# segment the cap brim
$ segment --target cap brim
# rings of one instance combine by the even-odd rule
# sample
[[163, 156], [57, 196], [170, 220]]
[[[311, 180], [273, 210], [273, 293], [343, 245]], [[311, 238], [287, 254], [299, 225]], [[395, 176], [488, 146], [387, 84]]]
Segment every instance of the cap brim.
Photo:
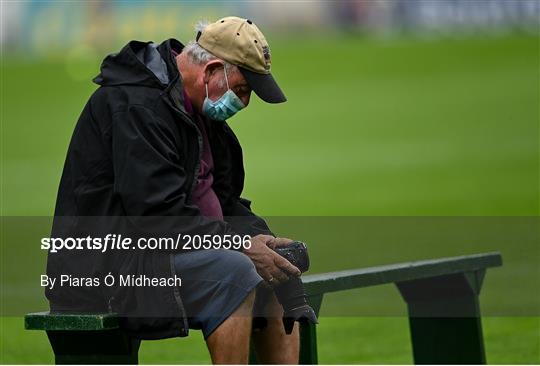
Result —
[[270, 73], [266, 74], [262, 74], [254, 72], [245, 68], [239, 67], [239, 69], [246, 80], [246, 81], [253, 91], [263, 100], [269, 103], [281, 103], [286, 101], [287, 99], [278, 85]]

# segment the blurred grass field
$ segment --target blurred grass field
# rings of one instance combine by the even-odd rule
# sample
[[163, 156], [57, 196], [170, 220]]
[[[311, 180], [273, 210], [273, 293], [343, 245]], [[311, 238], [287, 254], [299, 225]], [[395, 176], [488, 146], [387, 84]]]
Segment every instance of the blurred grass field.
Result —
[[[321, 318], [318, 332], [319, 364], [412, 364], [412, 353], [408, 331], [407, 318], [350, 318]], [[483, 318], [483, 328], [488, 364], [538, 364], [538, 342], [534, 343], [533, 339], [538, 339], [538, 329], [540, 322], [538, 318]], [[19, 318], [2, 318], [3, 325], [9, 333], [3, 334], [2, 344], [3, 348], [1, 363], [6, 364], [54, 364], [54, 357], [46, 336], [41, 332], [22, 330], [23, 319]], [[139, 354], [139, 363], [144, 364], [210, 364], [210, 359], [201, 332], [191, 332], [190, 337], [153, 341], [143, 341]]]
[[[256, 213], [269, 216], [539, 216], [539, 38], [515, 35], [496, 38], [425, 40], [403, 38], [372, 40], [332, 35], [322, 38], [302, 37], [272, 42], [274, 73], [290, 100], [282, 105], [266, 105], [253, 97], [250, 107], [229, 121], [243, 144], [247, 174], [245, 196], [252, 200]], [[76, 119], [94, 86], [88, 80], [96, 74], [101, 56], [87, 59], [57, 57], [46, 60], [4, 55], [2, 69], [2, 175], [2, 216], [51, 216], [67, 146]], [[519, 315], [520, 304], [536, 307], [540, 277], [538, 241], [504, 254], [506, 272], [488, 271], [484, 293], [490, 304], [500, 301], [514, 306], [513, 316], [483, 318], [488, 363], [540, 363], [540, 309]], [[318, 331], [321, 363], [412, 363], [406, 317], [331, 317], [323, 317]], [[347, 255], [332, 255], [327, 248], [315, 249], [314, 272], [461, 253], [468, 250], [466, 242], [451, 248], [422, 246], [392, 250], [350, 242], [342, 248]], [[20, 317], [2, 317], [0, 363], [52, 363], [52, 355], [44, 333], [23, 331]], [[189, 338], [143, 343], [140, 356], [143, 363], [209, 363], [202, 336], [195, 331]], [[26, 250], [3, 247], [3, 262], [24, 263]], [[380, 295], [392, 302], [383, 288], [361, 290], [368, 302]], [[30, 254], [37, 272], [43, 271], [43, 254]], [[496, 282], [508, 290], [508, 297], [497, 299], [498, 292], [491, 290]], [[336, 298], [328, 296], [328, 307]]]

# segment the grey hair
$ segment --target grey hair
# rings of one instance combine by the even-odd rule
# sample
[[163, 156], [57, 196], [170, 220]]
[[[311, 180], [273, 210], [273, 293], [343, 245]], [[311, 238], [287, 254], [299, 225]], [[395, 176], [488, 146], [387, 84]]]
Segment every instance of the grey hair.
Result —
[[[238, 67], [230, 63], [215, 56], [211, 53], [199, 45], [196, 40], [192, 40], [187, 43], [183, 50], [188, 55], [190, 60], [194, 63], [199, 65], [204, 64], [211, 60], [218, 59], [224, 63], [227, 74], [229, 75], [234, 72], [238, 71]], [[196, 32], [204, 32], [205, 28], [210, 24], [207, 20], [200, 20], [196, 23], [195, 28]], [[220, 87], [223, 87], [225, 83], [224, 79], [223, 81], [220, 81]]]

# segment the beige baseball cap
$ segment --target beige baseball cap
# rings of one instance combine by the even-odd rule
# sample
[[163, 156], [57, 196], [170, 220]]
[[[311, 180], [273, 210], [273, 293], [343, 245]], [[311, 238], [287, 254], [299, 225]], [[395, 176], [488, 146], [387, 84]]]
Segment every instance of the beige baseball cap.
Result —
[[207, 25], [205, 29], [197, 34], [196, 40], [199, 45], [217, 57], [238, 67], [252, 90], [263, 100], [270, 103], [281, 103], [287, 100], [285, 96], [270, 72], [271, 58], [269, 46], [263, 34], [251, 20], [232, 16], [220, 19], [214, 23]]

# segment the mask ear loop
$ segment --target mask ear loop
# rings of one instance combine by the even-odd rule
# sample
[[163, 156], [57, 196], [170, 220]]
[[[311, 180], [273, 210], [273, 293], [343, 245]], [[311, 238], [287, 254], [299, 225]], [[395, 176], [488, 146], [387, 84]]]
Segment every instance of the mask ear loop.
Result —
[[[224, 67], [224, 72], [227, 88], [227, 90], [231, 89], [229, 87], [227, 75], [226, 68], [225, 64]], [[208, 99], [208, 84], [206, 81], [205, 86], [206, 96]]]
[[230, 90], [228, 82], [226, 67], [224, 64], [224, 72], [227, 88], [227, 90]]

